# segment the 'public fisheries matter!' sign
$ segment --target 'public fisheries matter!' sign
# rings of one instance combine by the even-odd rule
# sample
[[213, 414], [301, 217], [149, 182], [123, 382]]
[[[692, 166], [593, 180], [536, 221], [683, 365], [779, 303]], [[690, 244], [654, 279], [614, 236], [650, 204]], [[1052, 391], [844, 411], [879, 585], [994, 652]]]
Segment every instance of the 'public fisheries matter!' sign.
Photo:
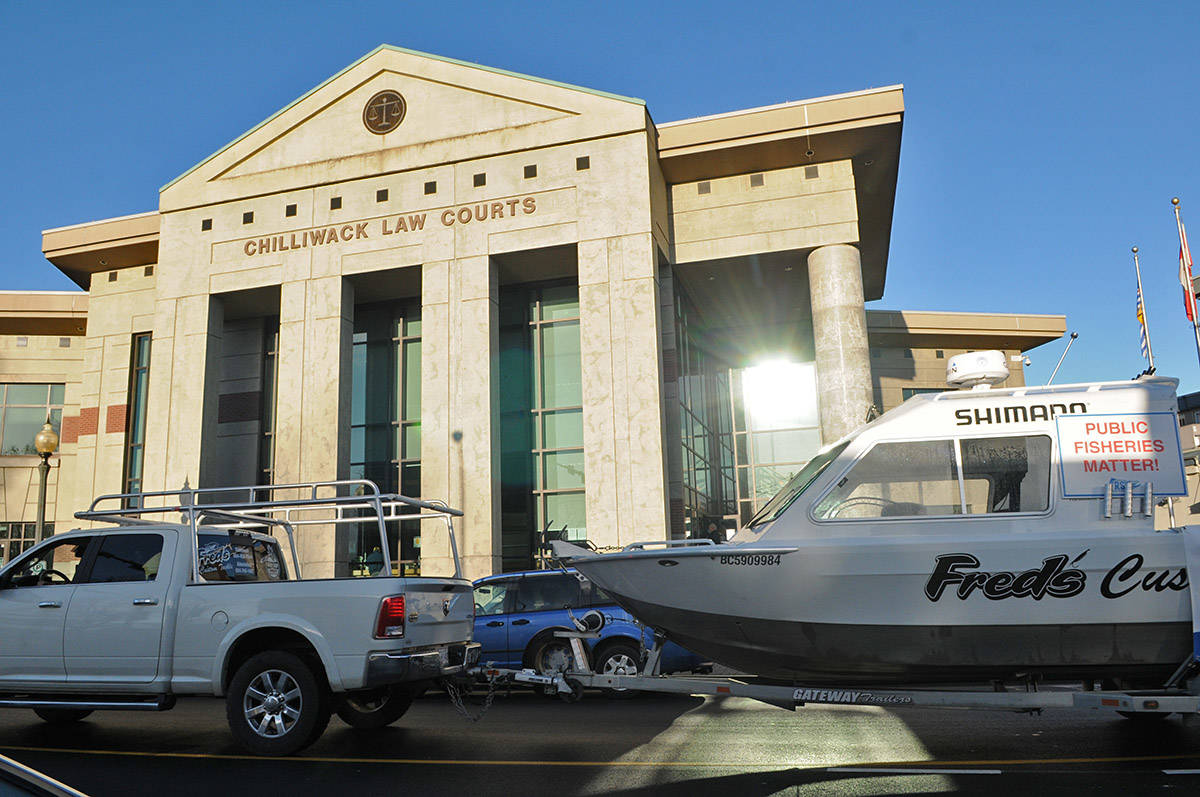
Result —
[[[1187, 495], [1176, 414], [1169, 412], [1144, 412], [1146, 413], [1063, 415], [1056, 417], [1060, 450], [1063, 493], [1065, 497], [1084, 497], [1103, 496], [1107, 485], [1113, 481], [1153, 485], [1153, 495]], [[1141, 488], [1135, 488], [1135, 493], [1141, 494]]]

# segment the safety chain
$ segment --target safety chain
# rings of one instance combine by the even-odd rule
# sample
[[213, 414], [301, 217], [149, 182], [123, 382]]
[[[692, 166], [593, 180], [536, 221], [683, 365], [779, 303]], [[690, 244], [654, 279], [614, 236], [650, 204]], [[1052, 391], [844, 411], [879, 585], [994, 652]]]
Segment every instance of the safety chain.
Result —
[[442, 681], [451, 703], [457, 712], [471, 722], [477, 722], [484, 716], [491, 706], [495, 697], [497, 684], [497, 677], [488, 676], [488, 690], [481, 707], [477, 714], [468, 709], [465, 703], [465, 699], [468, 695], [470, 690], [469, 681], [466, 689], [460, 689], [458, 683], [453, 679], [448, 678]]

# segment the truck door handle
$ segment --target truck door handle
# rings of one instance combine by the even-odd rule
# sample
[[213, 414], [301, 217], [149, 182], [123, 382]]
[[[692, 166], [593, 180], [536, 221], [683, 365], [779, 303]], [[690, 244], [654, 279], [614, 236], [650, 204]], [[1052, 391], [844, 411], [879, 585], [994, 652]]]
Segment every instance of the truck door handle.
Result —
[[138, 606], [153, 606], [158, 604], [158, 600], [153, 598], [142, 598], [133, 600], [133, 605]]
[[38, 608], [61, 608], [62, 604], [60, 601], [42, 601], [37, 604]]
[[485, 624], [489, 627], [498, 627], [503, 626], [504, 623], [501, 621], [497, 621], [493, 620]]
[[529, 619], [519, 619], [512, 622], [512, 625], [516, 626], [519, 625], [525, 625], [531, 622]]

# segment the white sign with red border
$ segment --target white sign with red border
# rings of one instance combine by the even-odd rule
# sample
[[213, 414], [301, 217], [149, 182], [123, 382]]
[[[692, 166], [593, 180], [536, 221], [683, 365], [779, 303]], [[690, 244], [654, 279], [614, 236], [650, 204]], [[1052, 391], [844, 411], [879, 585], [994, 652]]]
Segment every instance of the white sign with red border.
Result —
[[1150, 484], [1154, 495], [1180, 496], [1187, 495], [1177, 416], [1174, 412], [1145, 412], [1139, 413], [1060, 415], [1056, 418], [1059, 445], [1063, 495], [1072, 498], [1104, 496], [1107, 484], [1135, 482], [1135, 494], [1142, 494], [1142, 485]]

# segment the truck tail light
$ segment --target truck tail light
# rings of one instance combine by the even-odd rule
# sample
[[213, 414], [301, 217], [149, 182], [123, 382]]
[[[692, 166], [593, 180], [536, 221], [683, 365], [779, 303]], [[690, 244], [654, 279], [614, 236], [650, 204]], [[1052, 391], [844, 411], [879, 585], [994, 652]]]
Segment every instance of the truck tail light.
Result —
[[405, 625], [405, 601], [404, 596], [392, 596], [383, 599], [379, 610], [375, 632], [375, 638], [382, 639], [403, 637]]

